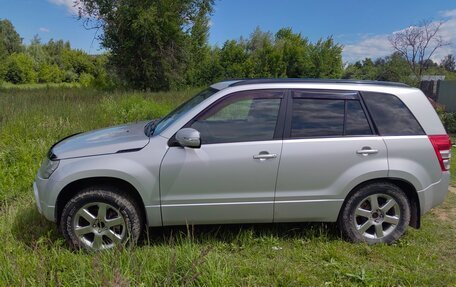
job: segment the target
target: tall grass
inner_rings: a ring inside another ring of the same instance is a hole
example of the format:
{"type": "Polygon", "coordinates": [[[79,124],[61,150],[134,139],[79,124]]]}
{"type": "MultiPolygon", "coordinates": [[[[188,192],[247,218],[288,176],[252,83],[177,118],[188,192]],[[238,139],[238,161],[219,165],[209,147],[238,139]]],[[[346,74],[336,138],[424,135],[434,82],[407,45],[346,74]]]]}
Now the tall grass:
{"type": "Polygon", "coordinates": [[[197,91],[193,90],[172,93],[114,92],[110,93],[78,88],[51,88],[47,89],[16,89],[0,90],[0,244],[0,286],[224,286],[456,286],[455,268],[456,264],[456,194],[450,194],[445,204],[424,216],[421,230],[410,229],[397,244],[370,246],[342,241],[334,224],[280,224],[179,227],[150,229],[147,238],[137,246],[117,249],[95,254],[70,251],[53,224],[46,221],[38,214],[32,195],[31,183],[42,158],[51,144],[62,137],[77,132],[131,121],[158,118],[197,91]]]}

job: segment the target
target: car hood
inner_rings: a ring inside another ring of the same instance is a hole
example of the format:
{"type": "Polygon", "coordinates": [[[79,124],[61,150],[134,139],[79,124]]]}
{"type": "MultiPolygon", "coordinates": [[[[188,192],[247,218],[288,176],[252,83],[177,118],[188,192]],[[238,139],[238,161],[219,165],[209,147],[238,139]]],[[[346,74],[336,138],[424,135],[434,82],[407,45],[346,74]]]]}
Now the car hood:
{"type": "Polygon", "coordinates": [[[55,144],[50,151],[50,157],[61,159],[116,153],[136,151],[141,149],[148,144],[150,138],[144,134],[144,127],[149,122],[136,122],[138,123],[127,124],[86,132],[73,135],[63,139],[55,144]]]}

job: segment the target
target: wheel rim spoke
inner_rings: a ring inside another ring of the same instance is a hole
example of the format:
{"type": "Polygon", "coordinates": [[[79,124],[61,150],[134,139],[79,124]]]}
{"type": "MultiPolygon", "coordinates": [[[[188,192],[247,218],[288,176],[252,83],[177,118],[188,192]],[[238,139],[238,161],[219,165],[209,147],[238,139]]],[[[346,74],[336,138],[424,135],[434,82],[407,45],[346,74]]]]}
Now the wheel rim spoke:
{"type": "Polygon", "coordinates": [[[387,215],[384,218],[384,222],[389,223],[393,225],[397,225],[399,222],[399,217],[395,216],[391,216],[387,215]]]}
{"type": "Polygon", "coordinates": [[[80,237],[87,234],[92,233],[93,233],[93,229],[91,225],[87,225],[89,226],[79,227],[79,226],[75,228],[75,234],[79,237],[80,237]]]}
{"type": "Polygon", "coordinates": [[[359,208],[356,209],[355,213],[357,216],[366,217],[364,218],[369,218],[371,215],[371,211],[364,209],[359,207],[359,208]]]}
{"type": "Polygon", "coordinates": [[[98,208],[98,213],[97,215],[98,219],[102,220],[106,220],[106,213],[108,208],[107,204],[101,203],[99,203],[98,206],[99,210],[98,208]]]}
{"type": "Polygon", "coordinates": [[[84,208],[77,213],[81,216],[86,220],[92,225],[96,219],[97,218],[86,209],[84,208]]]}
{"type": "Polygon", "coordinates": [[[121,242],[122,238],[121,236],[117,234],[113,231],[112,230],[108,230],[106,234],[106,236],[112,240],[114,242],[112,243],[117,243],[121,242]]]}
{"type": "Polygon", "coordinates": [[[118,218],[110,219],[105,221],[106,223],[106,227],[108,227],[108,228],[120,225],[124,226],[122,225],[124,225],[124,221],[122,217],[116,217],[118,218]]]}
{"type": "Polygon", "coordinates": [[[380,209],[381,210],[385,213],[389,211],[390,209],[396,205],[396,201],[392,198],[388,200],[380,209]]]}
{"type": "Polygon", "coordinates": [[[101,234],[95,233],[93,242],[92,243],[92,247],[95,249],[99,249],[101,248],[103,243],[102,236],[101,234]]]}
{"type": "Polygon", "coordinates": [[[363,234],[371,227],[373,223],[369,220],[367,221],[360,226],[358,227],[358,231],[362,234],[363,234]]]}
{"type": "Polygon", "coordinates": [[[384,232],[383,229],[382,224],[376,224],[375,227],[375,233],[377,238],[380,238],[384,236],[384,232]]]}
{"type": "Polygon", "coordinates": [[[371,206],[371,210],[375,210],[379,208],[378,201],[378,195],[376,194],[372,194],[374,195],[369,196],[369,201],[371,206]]]}

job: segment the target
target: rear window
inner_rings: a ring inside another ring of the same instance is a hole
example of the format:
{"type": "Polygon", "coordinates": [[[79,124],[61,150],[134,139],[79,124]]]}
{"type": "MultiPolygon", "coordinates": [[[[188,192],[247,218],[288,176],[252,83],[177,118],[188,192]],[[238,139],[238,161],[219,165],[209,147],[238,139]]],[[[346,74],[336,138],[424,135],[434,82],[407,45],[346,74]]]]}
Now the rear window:
{"type": "Polygon", "coordinates": [[[369,92],[362,92],[362,96],[376,126],[380,134],[386,136],[413,135],[423,135],[424,131],[423,130],[413,115],[401,100],[396,96],[389,94],[369,92]]]}
{"type": "Polygon", "coordinates": [[[333,136],[343,136],[344,110],[344,100],[320,99],[304,99],[301,98],[297,99],[293,99],[292,126],[291,129],[291,138],[310,137],[333,136]]]}

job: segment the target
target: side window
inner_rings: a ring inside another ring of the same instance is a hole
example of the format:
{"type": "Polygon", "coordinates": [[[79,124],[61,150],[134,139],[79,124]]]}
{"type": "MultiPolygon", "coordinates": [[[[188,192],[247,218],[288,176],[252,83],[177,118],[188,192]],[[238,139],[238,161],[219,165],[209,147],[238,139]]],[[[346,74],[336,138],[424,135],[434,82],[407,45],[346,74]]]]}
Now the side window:
{"type": "Polygon", "coordinates": [[[201,133],[202,144],[226,143],[233,142],[273,140],[276,126],[279,114],[279,109],[283,94],[282,90],[255,90],[235,93],[228,96],[205,111],[196,118],[190,126],[201,133]]]}
{"type": "Polygon", "coordinates": [[[291,138],[310,137],[333,136],[343,136],[345,101],[342,99],[317,99],[293,98],[292,115],[291,138]]]}
{"type": "Polygon", "coordinates": [[[380,135],[423,135],[424,133],[421,127],[413,115],[401,100],[395,96],[390,94],[367,92],[363,92],[362,96],[371,115],[379,131],[380,135]]]}
{"type": "Polygon", "coordinates": [[[360,135],[371,135],[372,133],[371,129],[366,116],[360,102],[353,100],[346,100],[346,110],[345,131],[345,135],[351,136],[360,135]]]}

